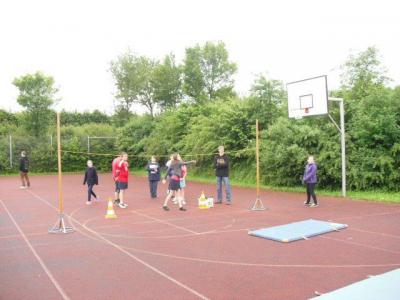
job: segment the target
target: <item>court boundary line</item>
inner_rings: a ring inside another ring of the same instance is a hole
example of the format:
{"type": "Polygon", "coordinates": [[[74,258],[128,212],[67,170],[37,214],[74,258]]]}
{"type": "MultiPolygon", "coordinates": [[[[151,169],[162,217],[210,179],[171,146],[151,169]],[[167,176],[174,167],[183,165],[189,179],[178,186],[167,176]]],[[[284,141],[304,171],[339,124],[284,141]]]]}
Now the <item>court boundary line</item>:
{"type": "MultiPolygon", "coordinates": [[[[96,236],[104,242],[111,246],[130,257],[141,264],[148,268],[154,272],[182,288],[203,300],[211,300],[205,296],[188,286],[158,269],[124,249],[119,245],[107,239],[100,234],[93,230],[82,225],[79,221],[74,218],[69,216],[69,218],[96,236]]],[[[54,209],[56,210],[58,209],[46,200],[30,190],[26,190],[38,199],[54,209]]]]}
{"type": "Polygon", "coordinates": [[[45,272],[50,280],[53,284],[56,289],[60,294],[64,300],[68,300],[70,299],[66,293],[58,282],[54,277],[51,272],[41,258],[27,238],[10,212],[7,207],[1,199],[0,202],[11,220],[20,234],[23,239],[26,243],[33,254],[39,263],[42,268],[45,272]]]}

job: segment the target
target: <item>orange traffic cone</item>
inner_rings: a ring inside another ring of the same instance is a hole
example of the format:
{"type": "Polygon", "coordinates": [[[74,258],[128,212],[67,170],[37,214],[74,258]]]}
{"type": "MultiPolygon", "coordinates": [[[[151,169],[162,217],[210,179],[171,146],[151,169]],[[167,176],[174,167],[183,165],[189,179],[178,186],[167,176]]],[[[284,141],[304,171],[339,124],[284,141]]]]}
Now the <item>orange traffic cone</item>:
{"type": "Polygon", "coordinates": [[[111,198],[109,198],[108,203],[107,214],[106,212],[105,218],[108,219],[112,219],[117,218],[117,214],[116,216],[114,209],[113,208],[113,203],[111,198]]]}

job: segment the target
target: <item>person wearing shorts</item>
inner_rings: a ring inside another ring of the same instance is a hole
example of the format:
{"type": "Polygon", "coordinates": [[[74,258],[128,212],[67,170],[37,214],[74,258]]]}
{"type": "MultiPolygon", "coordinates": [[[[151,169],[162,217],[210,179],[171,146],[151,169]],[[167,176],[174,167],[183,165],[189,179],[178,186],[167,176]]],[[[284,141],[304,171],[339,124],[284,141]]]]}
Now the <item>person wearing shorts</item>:
{"type": "Polygon", "coordinates": [[[167,173],[163,181],[163,185],[166,183],[166,179],[169,173],[172,174],[169,181],[169,187],[168,187],[171,192],[167,196],[162,207],[165,211],[169,211],[168,202],[172,197],[176,197],[178,200],[179,210],[184,211],[187,209],[183,207],[182,200],[180,196],[181,184],[180,179],[182,175],[182,166],[184,166],[195,163],[196,161],[185,162],[178,159],[178,154],[174,154],[170,165],[167,171],[167,173]]]}
{"type": "Polygon", "coordinates": [[[116,170],[116,174],[117,188],[119,191],[119,198],[118,196],[119,201],[118,206],[121,208],[125,208],[129,206],[124,202],[124,195],[125,191],[128,187],[129,166],[128,161],[128,157],[127,153],[122,153],[122,158],[120,161],[116,170]]]}
{"type": "Polygon", "coordinates": [[[118,205],[120,202],[119,195],[120,191],[118,185],[117,176],[116,172],[120,162],[122,159],[122,153],[120,153],[112,162],[112,177],[115,185],[114,198],[114,204],[118,205]]]}
{"type": "Polygon", "coordinates": [[[25,151],[22,151],[20,161],[19,168],[21,180],[21,184],[20,188],[23,189],[29,188],[30,187],[30,183],[28,175],[29,169],[29,161],[28,159],[25,151]]]}

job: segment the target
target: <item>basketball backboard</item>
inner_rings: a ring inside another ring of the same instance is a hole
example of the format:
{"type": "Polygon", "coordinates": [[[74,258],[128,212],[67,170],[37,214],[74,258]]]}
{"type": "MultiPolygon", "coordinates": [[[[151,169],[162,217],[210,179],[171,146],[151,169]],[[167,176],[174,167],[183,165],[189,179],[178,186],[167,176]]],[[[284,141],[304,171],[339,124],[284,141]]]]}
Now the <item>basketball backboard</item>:
{"type": "Polygon", "coordinates": [[[328,114],[328,100],[327,77],[326,75],[292,82],[287,84],[288,104],[288,110],[289,118],[300,118],[308,116],[323,115],[328,114]]]}

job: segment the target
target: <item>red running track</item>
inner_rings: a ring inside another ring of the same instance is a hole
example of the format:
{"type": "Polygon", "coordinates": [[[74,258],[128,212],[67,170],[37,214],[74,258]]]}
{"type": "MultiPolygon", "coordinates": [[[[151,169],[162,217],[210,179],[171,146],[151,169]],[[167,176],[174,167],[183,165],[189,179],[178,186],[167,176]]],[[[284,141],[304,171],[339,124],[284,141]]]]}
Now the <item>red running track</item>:
{"type": "MultiPolygon", "coordinates": [[[[90,206],[85,205],[87,189],[82,184],[82,176],[64,174],[63,183],[65,211],[76,231],[65,235],[53,235],[46,232],[57,220],[57,176],[33,176],[30,190],[20,190],[18,177],[0,177],[0,299],[115,299],[307,299],[314,296],[315,291],[324,293],[364,279],[368,276],[382,273],[400,267],[400,205],[377,203],[336,198],[320,197],[320,206],[314,209],[303,206],[304,194],[262,191],[261,198],[269,209],[265,211],[248,211],[256,196],[253,189],[233,188],[234,202],[231,206],[222,204],[208,210],[200,210],[195,206],[202,189],[210,196],[215,196],[215,186],[190,182],[187,189],[188,211],[182,212],[171,204],[171,211],[166,212],[161,209],[163,199],[150,200],[147,178],[132,177],[127,195],[128,209],[116,208],[117,219],[104,219],[107,205],[105,199],[113,194],[113,185],[108,174],[100,174],[100,184],[94,190],[105,200],[90,206]],[[323,235],[306,240],[286,244],[248,236],[247,230],[283,224],[308,218],[345,223],[350,226],[346,230],[323,235]]],[[[160,184],[158,194],[164,196],[166,187],[160,184]]]]}

